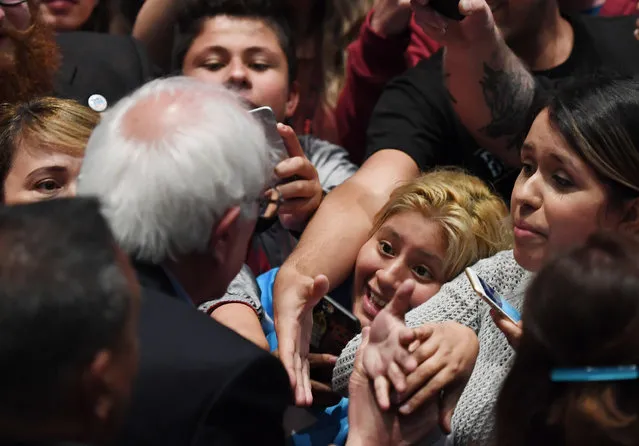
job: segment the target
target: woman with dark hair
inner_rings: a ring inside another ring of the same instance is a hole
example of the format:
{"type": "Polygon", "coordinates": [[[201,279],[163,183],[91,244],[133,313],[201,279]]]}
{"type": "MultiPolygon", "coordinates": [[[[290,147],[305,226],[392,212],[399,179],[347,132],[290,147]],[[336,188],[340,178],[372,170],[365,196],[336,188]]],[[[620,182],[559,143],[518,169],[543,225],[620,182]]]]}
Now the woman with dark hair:
{"type": "Polygon", "coordinates": [[[578,446],[639,445],[639,253],[639,242],[635,239],[603,234],[592,236],[584,246],[547,264],[533,281],[526,293],[523,315],[524,330],[514,363],[501,391],[497,405],[497,446],[549,445],[578,446]]]}
{"type": "MultiPolygon", "coordinates": [[[[512,193],[511,214],[514,231],[514,248],[477,263],[473,268],[482,278],[516,308],[521,310],[525,288],[532,276],[551,259],[582,244],[595,232],[606,230],[629,234],[639,234],[639,81],[630,79],[595,78],[583,80],[563,90],[536,117],[521,149],[522,168],[512,193]]],[[[445,285],[428,301],[407,314],[406,325],[420,328],[414,331],[405,327],[403,319],[388,311],[382,311],[371,325],[371,348],[377,348],[378,353],[369,370],[381,382],[388,378],[399,391],[397,397],[402,413],[407,414],[426,401],[430,404],[441,404],[443,430],[452,432],[454,444],[491,444],[494,440],[494,407],[500,387],[512,363],[514,352],[495,321],[502,327],[506,324],[478,299],[464,274],[445,285]],[[407,356],[405,340],[407,332],[424,335],[422,346],[407,356]]],[[[334,370],[333,386],[342,391],[352,368],[352,358],[360,338],[355,338],[344,350],[334,370]]],[[[396,297],[411,290],[404,283],[395,287],[396,297]]]]}

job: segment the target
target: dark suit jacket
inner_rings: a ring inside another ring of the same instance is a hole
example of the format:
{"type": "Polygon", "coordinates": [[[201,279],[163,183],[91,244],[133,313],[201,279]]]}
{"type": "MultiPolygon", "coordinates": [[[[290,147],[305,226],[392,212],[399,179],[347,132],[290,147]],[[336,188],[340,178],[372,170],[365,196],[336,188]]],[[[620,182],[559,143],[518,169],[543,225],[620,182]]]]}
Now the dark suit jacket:
{"type": "Polygon", "coordinates": [[[179,299],[162,270],[151,265],[136,265],[144,292],[139,325],[140,351],[140,366],[130,412],[118,445],[144,446],[219,445],[281,445],[285,442],[282,424],[284,409],[293,402],[287,375],[279,361],[274,357],[179,299]]]}
{"type": "Polygon", "coordinates": [[[87,32],[60,33],[56,38],[62,54],[62,64],[56,76],[55,85],[55,95],[62,98],[73,99],[86,106],[90,96],[97,94],[102,95],[107,101],[109,105],[113,105],[119,100],[159,74],[153,67],[144,49],[139,42],[129,36],[119,36],[87,32]]]}

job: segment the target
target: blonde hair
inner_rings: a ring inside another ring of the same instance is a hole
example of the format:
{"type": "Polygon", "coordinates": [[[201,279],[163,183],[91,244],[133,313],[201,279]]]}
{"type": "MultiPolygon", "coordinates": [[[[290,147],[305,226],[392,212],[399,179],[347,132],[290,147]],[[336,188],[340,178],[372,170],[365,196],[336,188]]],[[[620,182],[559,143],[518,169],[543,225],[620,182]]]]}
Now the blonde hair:
{"type": "Polygon", "coordinates": [[[17,104],[0,104],[0,192],[4,195],[3,185],[12,166],[17,150],[29,150],[29,146],[40,147],[50,151],[63,153],[76,157],[83,157],[86,145],[93,130],[99,122],[100,114],[74,101],[49,97],[44,97],[17,104]]]}
{"type": "Polygon", "coordinates": [[[480,260],[512,247],[512,232],[508,223],[509,211],[505,203],[478,178],[456,169],[442,169],[427,173],[412,181],[395,189],[387,202],[375,217],[371,234],[375,233],[389,218],[397,214],[409,211],[419,212],[425,217],[439,223],[447,238],[447,252],[444,261],[445,281],[450,280],[462,272],[464,268],[480,260]]]}

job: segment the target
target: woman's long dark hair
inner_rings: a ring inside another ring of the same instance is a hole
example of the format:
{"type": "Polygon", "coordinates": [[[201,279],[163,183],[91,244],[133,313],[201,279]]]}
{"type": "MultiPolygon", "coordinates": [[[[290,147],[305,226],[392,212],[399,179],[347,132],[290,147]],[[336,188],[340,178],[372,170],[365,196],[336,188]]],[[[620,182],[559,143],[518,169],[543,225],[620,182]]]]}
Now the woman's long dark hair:
{"type": "Polygon", "coordinates": [[[639,79],[607,74],[598,74],[587,78],[578,80],[562,89],[551,99],[547,107],[550,126],[561,135],[572,149],[595,171],[601,181],[608,187],[613,203],[617,204],[625,199],[639,197],[639,79]]]}
{"type": "Polygon", "coordinates": [[[551,369],[557,367],[609,366],[639,364],[639,241],[608,233],[590,236],[586,245],[552,261],[543,268],[527,290],[523,313],[523,336],[512,368],[500,393],[497,405],[497,446],[547,445],[580,446],[639,445],[639,381],[554,383],[550,379],[551,369]]]}

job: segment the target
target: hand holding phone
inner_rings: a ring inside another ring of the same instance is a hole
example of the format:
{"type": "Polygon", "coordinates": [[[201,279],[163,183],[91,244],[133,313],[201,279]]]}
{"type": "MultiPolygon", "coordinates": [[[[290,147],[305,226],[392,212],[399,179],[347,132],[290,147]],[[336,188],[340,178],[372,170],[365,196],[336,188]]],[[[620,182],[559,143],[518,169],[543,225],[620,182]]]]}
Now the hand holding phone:
{"type": "Polygon", "coordinates": [[[277,120],[273,111],[270,107],[264,106],[251,110],[250,113],[254,115],[262,125],[269,145],[273,150],[272,155],[275,166],[288,157],[288,152],[282,138],[279,133],[277,126],[277,120]]]}
{"type": "Polygon", "coordinates": [[[428,6],[434,10],[441,15],[452,20],[461,21],[465,16],[459,12],[459,0],[429,0],[428,6]]]}
{"type": "Polygon", "coordinates": [[[520,322],[521,318],[520,313],[508,302],[478,275],[475,271],[470,268],[466,268],[465,272],[470,282],[473,289],[483,301],[489,305],[500,314],[516,324],[520,322]]]}
{"type": "Polygon", "coordinates": [[[311,336],[310,351],[316,353],[328,353],[336,356],[340,355],[343,349],[349,341],[361,332],[361,325],[358,319],[349,311],[328,296],[324,296],[320,302],[313,308],[313,328],[311,336]]]}

